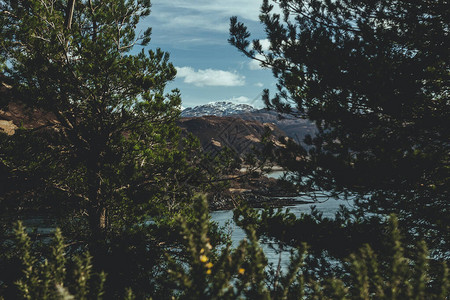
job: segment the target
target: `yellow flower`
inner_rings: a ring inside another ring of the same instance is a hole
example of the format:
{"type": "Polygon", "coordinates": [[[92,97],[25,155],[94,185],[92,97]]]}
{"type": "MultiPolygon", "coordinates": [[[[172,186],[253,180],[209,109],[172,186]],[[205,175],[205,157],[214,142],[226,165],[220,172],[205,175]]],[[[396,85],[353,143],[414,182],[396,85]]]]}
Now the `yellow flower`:
{"type": "Polygon", "coordinates": [[[203,254],[205,251],[203,248],[200,250],[200,254],[203,254]]]}
{"type": "Polygon", "coordinates": [[[205,266],[209,269],[213,267],[213,264],[210,262],[208,262],[205,266]]]}
{"type": "Polygon", "coordinates": [[[200,255],[200,261],[204,263],[208,261],[208,257],[205,255],[200,255]]]}
{"type": "Polygon", "coordinates": [[[208,242],[206,245],[206,246],[210,251],[212,249],[212,245],[208,242]]]}
{"type": "Polygon", "coordinates": [[[211,269],[208,269],[206,272],[206,274],[211,274],[211,269]]]}
{"type": "Polygon", "coordinates": [[[239,268],[238,273],[242,275],[245,273],[245,269],[243,268],[239,268]]]}

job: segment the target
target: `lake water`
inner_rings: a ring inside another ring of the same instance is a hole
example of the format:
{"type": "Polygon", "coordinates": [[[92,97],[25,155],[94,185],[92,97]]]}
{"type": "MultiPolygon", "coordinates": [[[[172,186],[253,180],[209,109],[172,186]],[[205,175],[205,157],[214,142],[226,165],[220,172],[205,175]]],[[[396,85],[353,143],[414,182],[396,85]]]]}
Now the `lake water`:
{"type": "MultiPolygon", "coordinates": [[[[303,202],[309,202],[294,205],[283,208],[284,212],[287,209],[296,216],[299,216],[303,213],[309,213],[311,210],[311,206],[315,206],[318,211],[322,212],[324,217],[333,218],[341,205],[348,207],[353,206],[353,201],[347,201],[331,199],[323,202],[316,202],[310,197],[303,196],[299,197],[287,197],[290,199],[296,199],[303,202]]],[[[240,241],[246,238],[245,232],[233,222],[233,210],[221,210],[219,211],[210,212],[211,219],[219,224],[219,226],[225,226],[226,232],[230,232],[234,248],[237,247],[240,241]]],[[[33,228],[38,228],[34,233],[38,234],[43,238],[47,239],[53,235],[54,230],[53,223],[44,218],[32,218],[24,221],[24,224],[31,233],[33,228]]],[[[269,262],[277,265],[280,255],[278,251],[277,244],[266,241],[261,241],[261,245],[269,262]]],[[[289,261],[289,251],[285,250],[281,252],[282,263],[283,269],[289,261]]],[[[284,171],[275,171],[266,175],[271,178],[279,178],[284,175],[284,171]]],[[[278,197],[281,199],[284,197],[278,197]]]]}
{"type": "MultiPolygon", "coordinates": [[[[303,213],[310,213],[311,210],[311,206],[315,206],[317,210],[323,214],[323,217],[333,218],[341,205],[346,207],[350,207],[353,205],[353,201],[347,201],[332,199],[321,202],[315,202],[311,197],[305,196],[299,197],[288,197],[291,199],[293,198],[303,202],[302,203],[286,207],[282,210],[286,211],[288,209],[292,213],[298,217],[303,213]],[[305,204],[304,202],[310,202],[305,204]]],[[[211,219],[219,224],[219,226],[226,226],[226,232],[230,232],[234,248],[237,247],[240,241],[246,238],[245,232],[233,222],[233,212],[230,210],[223,210],[221,211],[217,211],[211,212],[211,219]]],[[[270,265],[271,262],[276,266],[280,257],[277,244],[266,241],[260,241],[263,249],[270,265]]],[[[287,172],[280,170],[269,172],[266,177],[278,179],[284,176],[287,172]]],[[[285,267],[289,261],[289,250],[281,251],[282,266],[285,267]]],[[[284,197],[280,197],[281,200],[284,197]]]]}
{"type": "MultiPolygon", "coordinates": [[[[352,201],[346,201],[331,199],[324,202],[316,203],[298,204],[284,208],[284,210],[289,209],[290,212],[299,217],[303,213],[310,213],[312,205],[316,206],[317,210],[323,213],[324,217],[334,218],[335,212],[336,214],[341,204],[349,208],[353,205],[352,201]]],[[[224,210],[222,211],[217,211],[211,212],[211,219],[216,222],[221,226],[228,226],[226,230],[227,232],[231,232],[231,237],[234,247],[238,246],[239,242],[246,237],[245,232],[233,222],[233,212],[230,210],[224,210]]],[[[272,263],[276,266],[281,255],[271,246],[276,246],[274,243],[261,241],[261,245],[264,251],[269,263],[272,263]]],[[[281,253],[282,265],[284,268],[289,261],[289,253],[287,249],[281,253]]],[[[312,198],[301,196],[303,197],[297,197],[298,200],[313,202],[312,198]]]]}

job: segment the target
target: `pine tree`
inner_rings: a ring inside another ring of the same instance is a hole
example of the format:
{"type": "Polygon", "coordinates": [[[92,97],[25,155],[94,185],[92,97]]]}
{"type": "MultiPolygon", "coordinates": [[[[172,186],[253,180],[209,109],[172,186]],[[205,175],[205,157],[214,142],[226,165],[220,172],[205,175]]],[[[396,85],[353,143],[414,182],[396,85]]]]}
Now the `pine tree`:
{"type": "Polygon", "coordinates": [[[305,188],[329,191],[331,196],[355,196],[357,206],[364,211],[384,215],[394,212],[398,215],[401,224],[413,236],[425,238],[436,254],[448,256],[449,242],[449,178],[448,167],[450,150],[448,140],[450,62],[446,53],[450,47],[449,26],[450,13],[448,1],[375,1],[267,0],[262,3],[260,19],[271,47],[263,49],[259,40],[249,41],[250,34],[245,26],[232,17],[229,41],[247,56],[259,60],[262,66],[271,68],[278,81],[277,94],[271,98],[267,90],[264,98],[269,107],[314,120],[318,128],[318,134],[305,140],[310,149],[301,149],[292,143],[290,151],[285,151],[280,162],[289,170],[299,172],[297,183],[305,188]],[[279,7],[279,14],[273,9],[279,7]]]}
{"type": "MultiPolygon", "coordinates": [[[[87,248],[92,256],[92,265],[95,271],[104,271],[110,274],[106,289],[109,298],[123,295],[126,286],[139,290],[140,295],[154,292],[158,273],[165,267],[159,264],[168,245],[174,242],[171,236],[176,226],[171,219],[175,212],[189,210],[192,188],[190,181],[201,180],[198,167],[188,162],[192,157],[184,149],[195,145],[189,141],[185,147],[176,123],[180,110],[180,94],[178,90],[165,92],[166,84],[175,78],[176,70],[169,60],[169,54],[159,49],[146,51],[142,47],[149,43],[151,31],[135,32],[139,21],[150,14],[150,1],[105,0],[75,1],[71,24],[66,23],[68,2],[60,0],[1,1],[1,52],[6,59],[4,74],[12,86],[12,98],[29,110],[47,115],[37,128],[20,128],[11,136],[0,134],[0,168],[3,172],[0,188],[0,200],[2,207],[1,221],[11,225],[10,219],[44,214],[57,221],[72,246],[67,249],[72,254],[87,248]]],[[[0,265],[9,266],[8,259],[0,259],[0,265]]],[[[6,280],[7,274],[0,274],[6,280]]]]}
{"type": "Polygon", "coordinates": [[[42,197],[59,199],[66,206],[71,206],[76,216],[86,215],[92,241],[103,240],[107,231],[116,226],[122,227],[127,222],[134,223],[147,215],[150,208],[168,206],[164,201],[176,198],[176,185],[161,186],[174,178],[183,181],[182,167],[185,157],[178,147],[179,137],[175,121],[179,114],[180,96],[177,89],[165,95],[164,89],[167,83],[175,78],[176,70],[169,61],[169,54],[160,50],[144,52],[136,48],[149,44],[151,29],[136,34],[135,30],[140,19],[150,14],[150,1],[74,1],[73,16],[68,16],[66,1],[2,1],[2,52],[6,55],[7,65],[3,73],[13,81],[17,99],[30,108],[53,114],[41,128],[20,131],[1,145],[5,152],[3,163],[12,171],[11,178],[20,177],[16,182],[29,182],[35,199],[42,197]],[[25,164],[13,159],[21,147],[20,158],[25,164]],[[64,21],[71,18],[71,27],[64,21]],[[179,168],[172,168],[178,159],[179,168]]]}
{"type": "MultiPolygon", "coordinates": [[[[178,90],[165,92],[166,85],[176,76],[176,69],[169,61],[169,54],[159,49],[144,51],[150,40],[151,29],[136,31],[141,21],[150,14],[150,0],[78,0],[50,0],[0,1],[2,83],[8,81],[10,97],[0,99],[3,104],[11,99],[24,107],[24,114],[28,111],[44,116],[36,126],[19,128],[12,137],[0,133],[0,198],[2,223],[11,224],[9,219],[20,218],[43,214],[57,220],[69,242],[69,253],[89,249],[94,270],[110,273],[107,291],[118,291],[122,295],[126,286],[138,290],[141,295],[155,292],[156,274],[165,268],[161,261],[167,248],[176,243],[177,225],[172,216],[181,211],[188,215],[194,190],[203,190],[209,182],[202,177],[204,173],[196,162],[202,159],[201,153],[193,151],[199,144],[192,139],[182,139],[176,122],[180,112],[180,94],[178,90]]],[[[7,246],[7,228],[1,242],[1,246],[7,246]]],[[[5,257],[0,262],[0,268],[9,264],[5,257]]],[[[0,274],[1,280],[8,274],[0,274]]]]}

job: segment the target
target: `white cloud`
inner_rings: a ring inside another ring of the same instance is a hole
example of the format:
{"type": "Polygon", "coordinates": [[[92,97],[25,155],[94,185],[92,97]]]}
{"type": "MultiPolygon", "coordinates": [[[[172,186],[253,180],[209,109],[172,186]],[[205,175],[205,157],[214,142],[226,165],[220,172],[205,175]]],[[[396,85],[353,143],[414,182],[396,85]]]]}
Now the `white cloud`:
{"type": "Polygon", "coordinates": [[[235,97],[219,100],[213,102],[221,101],[230,102],[241,104],[246,104],[250,105],[254,107],[260,107],[264,106],[261,101],[261,94],[259,94],[254,98],[252,99],[248,97],[244,96],[237,96],[239,97],[233,96],[235,97]]]}
{"type": "MultiPolygon", "coordinates": [[[[227,33],[229,28],[229,18],[236,15],[242,21],[246,21],[259,22],[260,7],[263,1],[259,0],[169,0],[152,0],[152,13],[149,19],[153,19],[157,22],[152,22],[155,26],[167,28],[178,31],[182,30],[193,29],[227,33]]],[[[279,7],[275,5],[274,12],[280,13],[279,7]]]]}
{"type": "Polygon", "coordinates": [[[208,86],[243,86],[245,83],[245,77],[240,75],[235,72],[223,71],[224,70],[207,69],[201,70],[203,69],[196,70],[190,67],[176,67],[177,71],[177,78],[184,78],[184,83],[192,84],[199,87],[208,86]]]}
{"type": "Polygon", "coordinates": [[[208,17],[202,17],[200,13],[196,11],[187,11],[182,14],[181,13],[177,14],[172,11],[170,11],[171,7],[161,7],[158,11],[154,13],[153,18],[156,20],[157,28],[163,28],[171,30],[178,32],[190,31],[195,30],[195,31],[204,30],[220,32],[227,32],[229,28],[229,24],[224,20],[220,22],[215,21],[208,17]]]}
{"type": "MultiPolygon", "coordinates": [[[[248,64],[249,69],[252,70],[259,70],[264,69],[264,68],[260,66],[260,62],[258,60],[252,59],[248,64]]],[[[265,58],[262,55],[258,54],[257,53],[256,58],[259,59],[263,60],[265,58]]]]}
{"type": "Polygon", "coordinates": [[[262,50],[264,51],[268,51],[270,47],[271,44],[269,40],[267,39],[262,39],[260,40],[259,40],[261,47],[262,45],[262,50]]]}
{"type": "Polygon", "coordinates": [[[259,87],[263,87],[265,85],[263,83],[259,82],[254,84],[256,85],[255,86],[259,87]]]}
{"type": "Polygon", "coordinates": [[[251,60],[248,64],[249,69],[252,70],[259,70],[263,68],[260,65],[259,61],[255,60],[251,60]]]}
{"type": "MultiPolygon", "coordinates": [[[[247,63],[250,70],[260,70],[265,68],[261,67],[260,63],[258,60],[254,59],[247,63]]],[[[270,46],[271,45],[269,40],[267,39],[261,39],[259,41],[263,52],[267,52],[269,50],[270,46]]],[[[257,59],[264,60],[264,56],[260,54],[256,54],[256,56],[255,56],[257,59]]]]}
{"type": "MultiPolygon", "coordinates": [[[[169,0],[152,0],[152,12],[149,17],[142,20],[138,25],[138,31],[144,30],[148,27],[152,27],[153,31],[152,35],[153,41],[162,45],[170,45],[180,49],[188,49],[193,46],[206,45],[225,45],[229,34],[230,16],[237,16],[239,21],[244,22],[251,30],[254,35],[251,39],[260,37],[261,31],[254,28],[263,28],[259,23],[259,17],[262,0],[169,0]]],[[[273,13],[281,12],[276,4],[273,13]]]]}
{"type": "Polygon", "coordinates": [[[258,21],[259,19],[260,7],[263,1],[259,0],[244,0],[246,1],[238,0],[198,0],[194,1],[186,0],[173,0],[169,1],[163,0],[153,0],[152,3],[154,7],[157,5],[163,5],[167,7],[175,8],[200,12],[207,18],[212,15],[229,17],[235,15],[237,15],[249,20],[258,21]]]}
{"type": "Polygon", "coordinates": [[[233,97],[230,99],[227,100],[233,102],[246,103],[250,101],[251,100],[247,97],[243,96],[238,96],[240,97],[233,97]]]}

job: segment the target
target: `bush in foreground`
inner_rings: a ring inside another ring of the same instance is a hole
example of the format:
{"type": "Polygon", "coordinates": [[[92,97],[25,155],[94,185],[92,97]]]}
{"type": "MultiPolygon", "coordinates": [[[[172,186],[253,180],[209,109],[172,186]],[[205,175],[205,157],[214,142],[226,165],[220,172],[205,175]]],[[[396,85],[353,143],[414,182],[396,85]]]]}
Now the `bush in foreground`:
{"type": "MultiPolygon", "coordinates": [[[[438,278],[432,278],[428,272],[431,261],[424,241],[417,246],[415,259],[409,259],[405,257],[396,218],[392,216],[389,221],[390,242],[392,253],[391,259],[383,259],[375,253],[369,245],[365,245],[356,253],[351,254],[345,261],[336,262],[342,264],[344,271],[342,276],[313,274],[305,259],[308,254],[306,244],[292,251],[287,270],[283,272],[280,268],[274,273],[267,272],[267,260],[261,247],[252,224],[243,226],[248,236],[235,248],[231,248],[231,242],[224,246],[211,245],[208,235],[210,223],[206,204],[203,200],[196,202],[197,223],[187,222],[183,217],[179,217],[180,226],[184,240],[176,257],[167,255],[166,282],[165,287],[173,299],[237,299],[243,297],[249,299],[447,299],[449,295],[449,278],[447,265],[442,263],[442,272],[438,278]]],[[[15,230],[14,255],[19,259],[22,271],[21,278],[14,283],[14,289],[10,285],[8,298],[41,299],[101,299],[104,292],[104,283],[107,277],[104,273],[92,273],[89,253],[84,253],[78,256],[66,257],[64,243],[60,230],[56,230],[48,256],[43,257],[33,254],[31,242],[22,224],[19,222],[15,230]]],[[[124,299],[135,299],[134,293],[129,289],[125,291],[115,291],[114,294],[122,294],[124,299]]],[[[3,287],[0,291],[4,293],[5,283],[0,283],[3,287]]]]}

